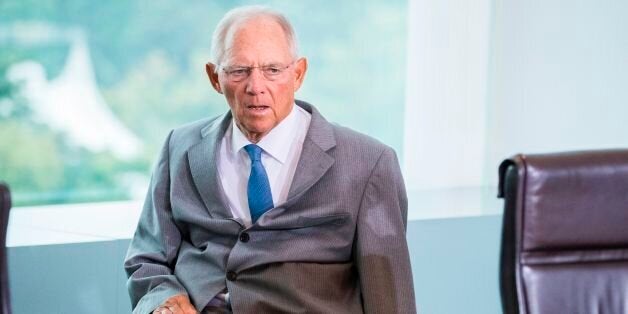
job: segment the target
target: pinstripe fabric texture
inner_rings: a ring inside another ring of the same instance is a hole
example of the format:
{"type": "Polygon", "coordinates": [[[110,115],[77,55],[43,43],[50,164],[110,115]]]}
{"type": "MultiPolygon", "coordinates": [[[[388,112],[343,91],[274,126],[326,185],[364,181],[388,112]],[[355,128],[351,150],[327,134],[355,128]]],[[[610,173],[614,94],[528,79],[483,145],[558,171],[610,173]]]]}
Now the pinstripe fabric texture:
{"type": "Polygon", "coordinates": [[[234,313],[416,313],[413,285],[405,233],[407,214],[407,198],[397,159],[392,149],[366,136],[328,122],[309,104],[297,100],[298,105],[313,115],[287,201],[266,212],[250,228],[245,228],[240,220],[232,218],[218,178],[215,162],[218,146],[231,118],[229,113],[214,119],[201,121],[178,128],[169,135],[154,172],[142,215],[128,251],[125,266],[129,278],[128,286],[135,313],[149,313],[168,297],[180,293],[187,293],[195,306],[200,310],[217,294],[227,287],[234,313]]]}

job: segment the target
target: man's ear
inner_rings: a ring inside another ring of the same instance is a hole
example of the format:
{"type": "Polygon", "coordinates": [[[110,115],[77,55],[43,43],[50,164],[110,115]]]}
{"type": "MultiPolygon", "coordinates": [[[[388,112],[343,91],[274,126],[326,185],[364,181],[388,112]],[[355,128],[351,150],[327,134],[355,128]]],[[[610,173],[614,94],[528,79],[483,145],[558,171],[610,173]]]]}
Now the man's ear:
{"type": "Polygon", "coordinates": [[[219,93],[222,94],[222,90],[218,79],[217,66],[211,62],[206,64],[206,72],[213,88],[219,93]]]}
{"type": "Polygon", "coordinates": [[[295,78],[294,91],[296,92],[300,87],[304,80],[308,65],[307,63],[307,59],[304,57],[298,59],[295,63],[295,78]]]}

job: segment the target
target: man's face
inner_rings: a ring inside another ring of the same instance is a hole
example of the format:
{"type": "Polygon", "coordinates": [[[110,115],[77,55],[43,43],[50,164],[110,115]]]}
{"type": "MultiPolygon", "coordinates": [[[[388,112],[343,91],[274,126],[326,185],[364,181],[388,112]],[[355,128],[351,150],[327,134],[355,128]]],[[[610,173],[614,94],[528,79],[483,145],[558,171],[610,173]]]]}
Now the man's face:
{"type": "Polygon", "coordinates": [[[285,35],[280,25],[270,19],[264,18],[258,18],[246,22],[235,30],[232,36],[228,36],[226,43],[227,51],[221,65],[208,64],[207,71],[213,86],[218,92],[224,94],[236,123],[240,130],[253,142],[257,142],[289,114],[294,104],[294,94],[301,84],[308,64],[305,59],[294,60],[285,35]],[[237,67],[254,67],[249,76],[237,81],[224,71],[237,67]],[[284,69],[281,74],[270,79],[258,68],[271,65],[284,69]],[[218,73],[213,72],[218,65],[218,73]]]}

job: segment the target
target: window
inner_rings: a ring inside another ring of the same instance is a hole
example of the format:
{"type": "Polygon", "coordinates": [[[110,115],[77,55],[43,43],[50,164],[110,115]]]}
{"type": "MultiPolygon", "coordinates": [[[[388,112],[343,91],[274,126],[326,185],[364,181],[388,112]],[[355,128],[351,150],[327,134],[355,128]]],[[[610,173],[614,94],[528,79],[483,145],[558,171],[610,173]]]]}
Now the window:
{"type": "MultiPolygon", "coordinates": [[[[178,1],[110,1],[94,2],[54,0],[36,1],[9,0],[0,2],[0,179],[10,183],[16,206],[43,204],[103,201],[142,198],[146,190],[152,164],[168,131],[177,125],[225,112],[227,108],[223,98],[211,89],[204,72],[204,65],[209,59],[211,34],[220,17],[235,4],[230,1],[195,1],[182,3],[178,1]]],[[[296,97],[311,102],[329,119],[369,134],[392,146],[400,153],[402,142],[405,75],[406,1],[364,1],[321,2],[317,1],[279,2],[273,6],[287,15],[293,22],[300,40],[301,54],[309,58],[309,70],[306,81],[296,97]]],[[[242,0],[238,5],[251,3],[242,0]]]]}

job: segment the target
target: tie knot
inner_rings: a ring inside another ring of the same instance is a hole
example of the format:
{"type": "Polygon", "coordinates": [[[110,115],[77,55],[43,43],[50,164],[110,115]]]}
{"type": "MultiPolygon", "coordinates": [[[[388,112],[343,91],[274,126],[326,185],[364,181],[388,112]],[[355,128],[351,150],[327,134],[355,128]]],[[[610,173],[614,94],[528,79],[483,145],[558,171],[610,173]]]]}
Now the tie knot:
{"type": "Polygon", "coordinates": [[[245,146],[244,147],[244,148],[248,154],[252,162],[259,161],[261,161],[261,155],[262,149],[258,146],[254,144],[249,144],[245,146]]]}

